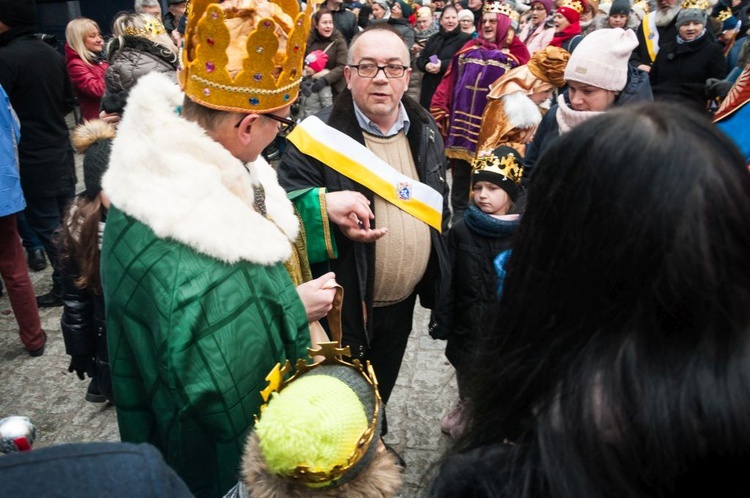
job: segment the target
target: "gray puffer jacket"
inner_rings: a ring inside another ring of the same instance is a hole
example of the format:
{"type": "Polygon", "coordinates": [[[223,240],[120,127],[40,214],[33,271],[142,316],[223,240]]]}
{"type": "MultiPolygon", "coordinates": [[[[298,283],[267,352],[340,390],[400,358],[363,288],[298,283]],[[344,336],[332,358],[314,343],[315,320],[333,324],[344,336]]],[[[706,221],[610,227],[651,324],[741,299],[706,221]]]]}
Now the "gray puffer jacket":
{"type": "Polygon", "coordinates": [[[146,38],[126,35],[118,39],[114,39],[109,46],[109,67],[105,74],[105,90],[102,100],[102,109],[109,113],[122,113],[130,90],[141,76],[153,71],[169,74],[176,83],[176,70],[178,62],[178,58],[176,53],[146,38]]]}

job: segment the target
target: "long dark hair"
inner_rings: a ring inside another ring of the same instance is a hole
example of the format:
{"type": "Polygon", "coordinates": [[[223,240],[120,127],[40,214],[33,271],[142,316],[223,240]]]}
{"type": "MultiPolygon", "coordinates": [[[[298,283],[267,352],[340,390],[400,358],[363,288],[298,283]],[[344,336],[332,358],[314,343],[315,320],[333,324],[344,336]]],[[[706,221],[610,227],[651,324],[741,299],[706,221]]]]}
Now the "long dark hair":
{"type": "Polygon", "coordinates": [[[507,441],[496,464],[503,481],[493,490],[505,496],[661,496],[682,494],[710,481],[716,493],[745,479],[736,464],[750,455],[750,223],[750,175],[737,148],[706,119],[674,106],[652,104],[614,110],[583,124],[564,135],[544,153],[529,186],[527,207],[509,263],[496,326],[486,338],[469,391],[471,416],[467,430],[455,448],[457,453],[507,441]]]}

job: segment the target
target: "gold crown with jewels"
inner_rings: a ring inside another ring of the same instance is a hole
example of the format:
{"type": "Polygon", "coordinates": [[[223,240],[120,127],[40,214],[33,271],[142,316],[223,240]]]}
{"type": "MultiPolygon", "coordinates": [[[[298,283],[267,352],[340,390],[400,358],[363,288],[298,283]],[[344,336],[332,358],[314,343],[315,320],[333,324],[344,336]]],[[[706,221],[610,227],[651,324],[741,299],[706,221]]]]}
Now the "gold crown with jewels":
{"type": "Polygon", "coordinates": [[[681,9],[691,9],[704,10],[708,9],[710,5],[707,0],[684,0],[681,5],[681,9]]]}
{"type": "Polygon", "coordinates": [[[502,176],[512,181],[517,185],[521,183],[524,167],[518,163],[514,154],[509,152],[506,156],[500,157],[493,154],[475,158],[472,164],[472,172],[476,173],[480,171],[497,174],[502,176]]]}
{"type": "Polygon", "coordinates": [[[306,44],[311,22],[312,2],[308,2],[307,12],[301,12],[297,0],[226,0],[220,3],[209,0],[190,0],[187,7],[187,22],[178,71],[178,79],[186,95],[195,102],[213,109],[236,112],[270,112],[291,104],[298,96],[306,44]]]}
{"type": "Polygon", "coordinates": [[[733,15],[732,11],[728,8],[725,10],[720,11],[717,17],[719,21],[723,22],[733,17],[733,15]]]}
{"type": "Polygon", "coordinates": [[[579,0],[564,0],[561,5],[561,7],[567,7],[572,9],[576,11],[580,14],[581,14],[585,11],[583,3],[579,0]]]}
{"type": "Polygon", "coordinates": [[[499,2],[486,2],[483,7],[483,13],[493,13],[505,15],[507,17],[512,18],[514,10],[511,6],[505,3],[499,2]]]}
{"type": "Polygon", "coordinates": [[[128,26],[123,29],[123,33],[130,36],[151,37],[157,36],[166,33],[166,30],[162,23],[157,18],[152,18],[144,23],[143,28],[136,28],[132,26],[128,26]]]}

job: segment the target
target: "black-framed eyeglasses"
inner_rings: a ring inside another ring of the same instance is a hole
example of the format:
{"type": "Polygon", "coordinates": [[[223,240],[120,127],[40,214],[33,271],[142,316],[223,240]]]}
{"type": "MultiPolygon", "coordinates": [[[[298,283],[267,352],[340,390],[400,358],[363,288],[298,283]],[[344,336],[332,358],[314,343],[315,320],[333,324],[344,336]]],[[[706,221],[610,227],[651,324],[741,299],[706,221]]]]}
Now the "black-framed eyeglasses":
{"type": "MultiPolygon", "coordinates": [[[[269,118],[282,124],[278,129],[278,133],[284,133],[288,131],[296,125],[296,121],[292,119],[278,116],[270,113],[266,114],[260,114],[263,116],[269,118]]],[[[241,123],[247,115],[243,115],[234,127],[238,129],[241,123]]]]}
{"type": "Polygon", "coordinates": [[[371,63],[362,63],[355,65],[347,65],[350,67],[356,69],[358,76],[365,78],[374,78],[377,76],[378,72],[382,70],[387,79],[395,79],[403,77],[408,68],[409,67],[397,64],[389,64],[381,66],[371,63]]]}

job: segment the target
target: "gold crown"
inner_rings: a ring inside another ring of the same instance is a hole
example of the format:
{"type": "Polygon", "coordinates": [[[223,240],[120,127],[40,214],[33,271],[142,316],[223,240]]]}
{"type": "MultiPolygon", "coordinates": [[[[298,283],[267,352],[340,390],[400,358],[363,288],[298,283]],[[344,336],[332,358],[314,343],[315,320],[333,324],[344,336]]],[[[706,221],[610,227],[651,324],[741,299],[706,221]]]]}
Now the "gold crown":
{"type": "Polygon", "coordinates": [[[145,22],[143,28],[136,28],[131,26],[125,27],[123,31],[125,35],[147,37],[151,37],[160,35],[166,33],[166,30],[161,22],[158,19],[154,18],[146,22],[145,22]]]}
{"type": "Polygon", "coordinates": [[[732,11],[728,8],[726,10],[720,11],[717,17],[719,21],[723,22],[733,17],[733,15],[732,11]]]}
{"type": "Polygon", "coordinates": [[[483,171],[500,175],[512,181],[517,185],[520,185],[521,180],[524,168],[516,160],[515,154],[509,153],[501,158],[491,154],[486,156],[475,158],[472,164],[472,173],[483,171]]]}
{"type": "MultiPolygon", "coordinates": [[[[373,389],[374,398],[374,407],[373,414],[368,427],[361,434],[345,464],[336,466],[326,471],[311,471],[307,466],[301,465],[297,466],[287,477],[295,481],[314,486],[325,485],[338,479],[355,466],[366,454],[376,436],[376,430],[382,403],[378,390],[377,378],[368,360],[365,368],[357,358],[350,363],[343,360],[343,356],[351,357],[350,347],[339,348],[339,342],[318,343],[319,349],[315,350],[308,348],[308,354],[311,358],[323,355],[324,359],[311,365],[307,364],[304,359],[298,359],[295,366],[296,373],[284,382],[283,378],[291,371],[291,363],[287,359],[283,368],[277,363],[265,379],[269,385],[260,393],[265,403],[261,407],[261,415],[273,392],[280,392],[288,385],[301,376],[323,365],[335,365],[348,367],[357,371],[373,389]]],[[[254,421],[258,422],[257,415],[254,421]]]]}
{"type": "Polygon", "coordinates": [[[514,10],[511,6],[505,3],[499,2],[486,2],[483,8],[483,13],[493,13],[505,15],[507,17],[512,18],[514,10]]]}
{"type": "Polygon", "coordinates": [[[561,5],[561,7],[567,7],[572,9],[576,11],[581,15],[584,11],[584,7],[583,3],[579,0],[564,0],[561,5]]]}
{"type": "Polygon", "coordinates": [[[208,0],[193,0],[188,2],[186,31],[181,52],[178,79],[187,96],[193,101],[213,109],[238,112],[270,112],[291,104],[297,97],[301,80],[306,41],[310,28],[313,1],[308,3],[307,12],[300,12],[297,0],[227,0],[219,4],[208,0]]]}
{"type": "Polygon", "coordinates": [[[650,12],[650,8],[649,3],[645,0],[640,0],[642,1],[635,2],[634,1],[633,6],[637,6],[641,8],[646,15],[650,12]]]}
{"type": "Polygon", "coordinates": [[[705,0],[684,0],[681,5],[681,9],[692,9],[705,10],[709,8],[709,3],[705,0]]]}

